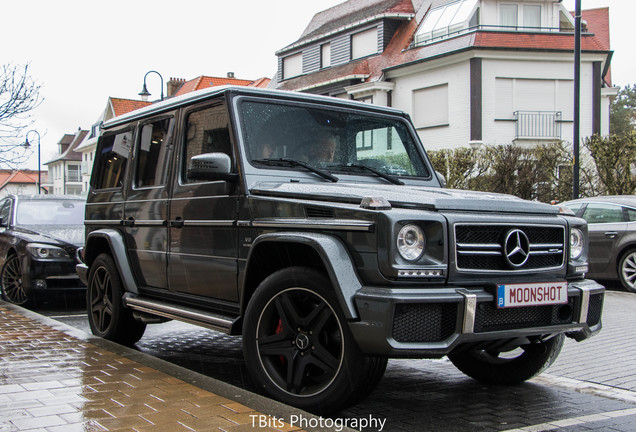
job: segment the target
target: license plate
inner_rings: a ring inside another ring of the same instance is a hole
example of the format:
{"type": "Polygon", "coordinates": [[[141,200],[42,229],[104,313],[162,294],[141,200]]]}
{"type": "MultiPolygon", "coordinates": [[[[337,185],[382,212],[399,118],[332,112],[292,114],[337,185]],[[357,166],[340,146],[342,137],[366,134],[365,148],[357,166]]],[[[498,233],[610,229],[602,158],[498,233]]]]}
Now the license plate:
{"type": "Polygon", "coordinates": [[[550,282],[548,283],[512,284],[497,285],[497,307],[502,308],[545,305],[560,304],[568,303],[567,294],[568,287],[567,282],[550,282]]]}

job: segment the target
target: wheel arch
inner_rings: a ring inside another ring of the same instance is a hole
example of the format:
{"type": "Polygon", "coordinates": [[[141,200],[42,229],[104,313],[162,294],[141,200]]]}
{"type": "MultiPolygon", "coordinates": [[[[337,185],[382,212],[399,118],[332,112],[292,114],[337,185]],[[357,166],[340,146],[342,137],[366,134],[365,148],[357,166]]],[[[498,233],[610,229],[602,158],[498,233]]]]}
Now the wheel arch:
{"type": "Polygon", "coordinates": [[[262,235],[255,240],[248,255],[245,273],[241,291],[241,310],[243,314],[257,286],[268,276],[278,270],[292,266],[305,266],[314,268],[324,271],[331,283],[342,310],[347,319],[356,319],[358,314],[353,301],[353,296],[362,286],[353,265],[353,262],[343,242],[335,237],[318,233],[302,233],[288,232],[262,235]]]}
{"type": "Polygon", "coordinates": [[[86,244],[84,248],[84,262],[89,268],[96,258],[102,253],[107,253],[112,256],[120,275],[125,291],[138,294],[138,288],[128,262],[125,243],[123,238],[117,230],[109,229],[103,229],[90,232],[86,240],[86,244]]]}

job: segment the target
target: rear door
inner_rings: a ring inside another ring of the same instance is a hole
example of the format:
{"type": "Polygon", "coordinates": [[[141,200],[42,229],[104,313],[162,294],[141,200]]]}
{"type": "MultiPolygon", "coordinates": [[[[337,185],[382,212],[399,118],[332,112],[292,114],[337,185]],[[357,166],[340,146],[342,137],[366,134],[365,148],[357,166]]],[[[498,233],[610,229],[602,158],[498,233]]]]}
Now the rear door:
{"type": "Polygon", "coordinates": [[[588,223],[588,227],[590,247],[589,257],[588,261],[589,265],[589,272],[594,274],[605,272],[617,246],[623,236],[627,227],[622,207],[618,205],[603,203],[589,203],[581,215],[588,223]]]}
{"type": "Polygon", "coordinates": [[[187,176],[187,168],[192,157],[204,153],[221,152],[229,155],[236,173],[236,159],[233,149],[228,111],[223,98],[187,109],[183,115],[182,127],[179,135],[180,147],[176,164],[168,227],[169,237],[169,267],[168,276],[170,289],[175,292],[200,296],[233,303],[238,301],[237,280],[237,217],[240,187],[236,182],[190,180],[187,176]]]}
{"type": "Polygon", "coordinates": [[[153,118],[138,124],[132,155],[132,177],[128,183],[130,188],[124,209],[123,225],[132,266],[140,287],[167,289],[167,265],[168,235],[167,229],[168,211],[168,194],[166,186],[175,120],[174,113],[153,118]]]}

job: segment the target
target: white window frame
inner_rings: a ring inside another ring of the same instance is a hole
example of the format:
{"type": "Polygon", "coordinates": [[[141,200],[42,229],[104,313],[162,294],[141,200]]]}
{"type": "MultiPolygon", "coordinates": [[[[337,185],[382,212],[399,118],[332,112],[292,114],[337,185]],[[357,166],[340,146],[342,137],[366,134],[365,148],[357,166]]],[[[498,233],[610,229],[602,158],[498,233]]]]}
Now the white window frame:
{"type": "Polygon", "coordinates": [[[303,56],[302,52],[298,53],[282,58],[282,70],[283,80],[289,79],[294,77],[302,75],[303,71],[303,66],[302,64],[303,60],[303,56]]]}
{"type": "Polygon", "coordinates": [[[500,26],[508,28],[509,27],[514,27],[521,30],[526,31],[540,30],[543,26],[544,19],[543,15],[544,9],[542,4],[536,3],[523,4],[506,2],[502,2],[498,4],[498,22],[500,26]],[[506,6],[516,7],[516,22],[512,25],[504,25],[502,18],[502,9],[506,6]],[[539,21],[538,25],[530,25],[526,21],[526,7],[534,8],[539,7],[539,21]]]}
{"type": "Polygon", "coordinates": [[[320,68],[326,68],[331,66],[331,46],[330,42],[325,44],[320,45],[320,68]]]}
{"type": "Polygon", "coordinates": [[[378,53],[378,27],[374,27],[351,35],[351,60],[367,57],[378,53]]]}

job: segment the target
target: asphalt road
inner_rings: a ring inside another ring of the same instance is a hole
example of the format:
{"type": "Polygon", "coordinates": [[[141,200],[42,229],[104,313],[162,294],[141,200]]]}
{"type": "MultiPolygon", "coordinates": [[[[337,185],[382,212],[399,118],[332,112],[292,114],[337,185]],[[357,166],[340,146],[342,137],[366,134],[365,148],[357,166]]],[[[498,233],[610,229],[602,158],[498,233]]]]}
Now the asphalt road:
{"type": "MultiPolygon", "coordinates": [[[[604,328],[599,335],[581,343],[567,340],[560,357],[546,373],[522,385],[510,387],[485,386],[463,375],[446,358],[438,360],[391,360],[384,377],[377,389],[358,405],[340,413],[339,417],[364,418],[371,417],[385,419],[383,431],[418,431],[422,430],[461,431],[551,430],[568,431],[592,430],[613,431],[636,431],[636,338],[632,335],[636,325],[636,294],[610,290],[606,297],[603,320],[604,328]]],[[[240,339],[188,324],[173,321],[150,326],[136,347],[140,351],[245,389],[255,391],[244,364],[240,339]]],[[[36,311],[82,330],[89,332],[81,297],[62,296],[38,307],[36,311]]]]}

